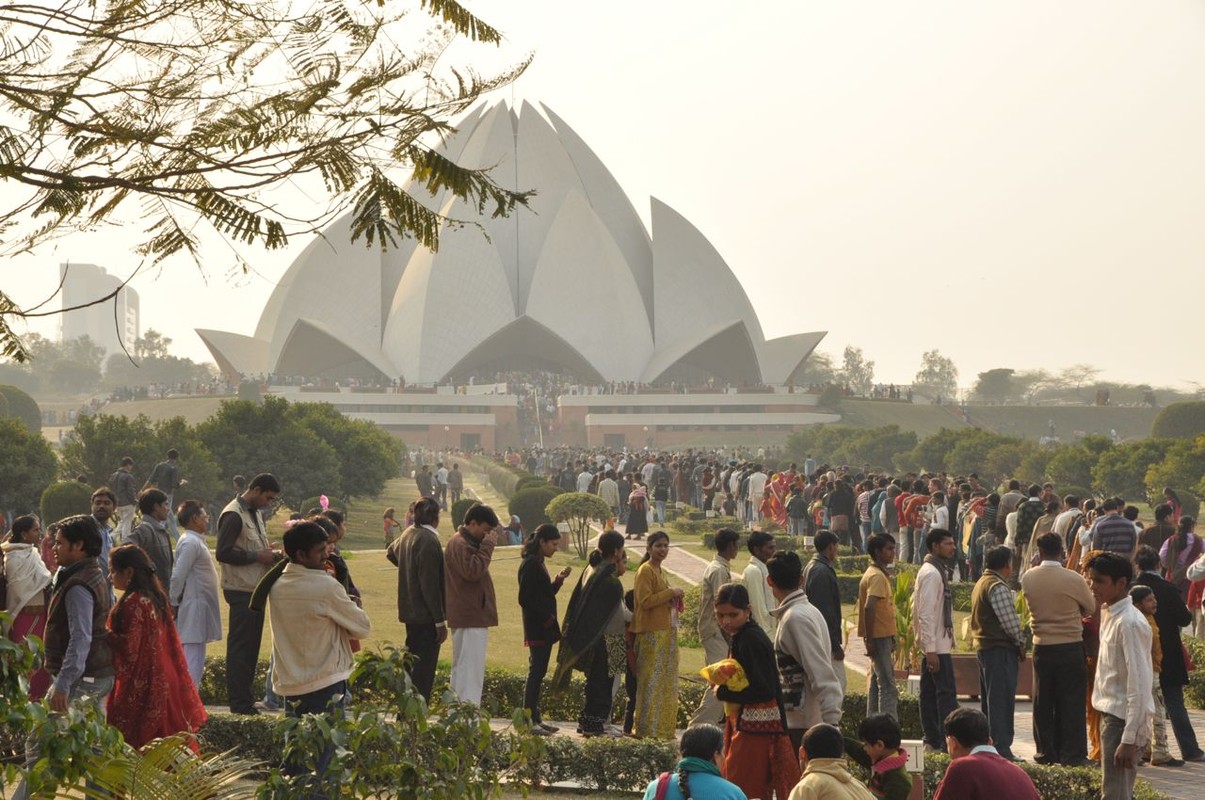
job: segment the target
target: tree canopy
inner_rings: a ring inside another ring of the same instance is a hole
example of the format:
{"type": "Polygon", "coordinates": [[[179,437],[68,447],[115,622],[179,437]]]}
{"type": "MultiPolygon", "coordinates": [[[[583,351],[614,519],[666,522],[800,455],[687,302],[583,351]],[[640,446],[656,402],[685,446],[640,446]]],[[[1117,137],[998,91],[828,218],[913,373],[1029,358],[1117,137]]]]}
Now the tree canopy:
{"type": "Polygon", "coordinates": [[[38,431],[30,431],[20,419],[10,417],[0,419],[0,510],[14,510],[20,513],[31,513],[37,510],[39,498],[44,487],[54,479],[57,466],[57,459],[49,444],[38,431]]]}
{"type": "MultiPolygon", "coordinates": [[[[3,255],[29,251],[61,235],[120,223],[124,214],[141,221],[141,231],[131,237],[146,266],[183,252],[201,266],[201,244],[206,236],[220,236],[233,246],[284,247],[290,236],[318,231],[342,212],[352,210],[352,239],[386,248],[409,236],[434,249],[446,219],[423,199],[454,194],[482,213],[506,215],[528,195],[501,186],[484,170],[460,167],[436,151],[453,120],[484,93],[508,84],[527,66],[525,61],[484,76],[458,61],[457,40],[497,45],[502,34],[453,0],[359,3],[330,0],[296,3],[286,0],[162,0],[153,4],[123,0],[54,0],[48,3],[0,2],[0,175],[6,189],[0,208],[3,255]],[[305,205],[292,201],[305,194],[306,185],[324,199],[305,205]],[[413,177],[415,194],[404,183],[413,177]]],[[[0,354],[22,362],[30,355],[10,326],[11,319],[59,312],[21,308],[0,291],[0,354]]],[[[248,263],[233,249],[229,251],[245,270],[248,263]]]]}
{"type": "Polygon", "coordinates": [[[939,350],[934,349],[923,354],[921,366],[914,379],[914,385],[928,393],[946,398],[952,398],[957,392],[958,369],[951,359],[941,354],[939,350]]]}

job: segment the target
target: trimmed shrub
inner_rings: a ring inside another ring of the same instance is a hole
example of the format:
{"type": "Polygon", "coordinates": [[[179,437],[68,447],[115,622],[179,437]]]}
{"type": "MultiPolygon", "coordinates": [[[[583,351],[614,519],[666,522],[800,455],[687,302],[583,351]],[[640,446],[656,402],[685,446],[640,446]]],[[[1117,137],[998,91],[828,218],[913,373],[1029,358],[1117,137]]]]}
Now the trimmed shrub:
{"type": "Polygon", "coordinates": [[[524,470],[512,467],[485,457],[473,457],[473,463],[486,471],[490,483],[493,488],[508,499],[516,493],[518,483],[521,479],[534,476],[524,470]]]}
{"type": "Polygon", "coordinates": [[[8,408],[6,415],[15,417],[21,420],[31,433],[40,433],[42,429],[42,420],[40,408],[34,398],[24,391],[13,385],[0,385],[0,394],[6,399],[8,408]]]}
{"type": "Polygon", "coordinates": [[[525,476],[520,478],[516,483],[515,492],[516,494],[528,488],[555,488],[560,489],[544,478],[538,476],[525,473],[525,476]]]}
{"type": "MultiPolygon", "coordinates": [[[[1166,438],[1191,439],[1205,432],[1205,401],[1189,401],[1171,404],[1160,411],[1153,422],[1150,434],[1152,438],[1166,438]]],[[[0,387],[1,392],[9,387],[0,387]]]]}
{"type": "Polygon", "coordinates": [[[321,506],[320,499],[317,495],[300,501],[299,508],[293,510],[304,515],[316,508],[320,510],[321,506]]]}
{"type": "Polygon", "coordinates": [[[452,504],[449,514],[451,522],[455,528],[459,528],[462,524],[467,510],[478,501],[472,498],[464,497],[452,504]]]}
{"type": "Polygon", "coordinates": [[[44,490],[40,503],[41,518],[48,524],[76,514],[89,514],[91,510],[91,499],[92,488],[77,481],[62,481],[51,485],[44,490]]]}
{"type": "Polygon", "coordinates": [[[521,489],[509,500],[508,507],[509,514],[519,517],[526,531],[531,532],[537,526],[551,521],[545,511],[549,502],[558,495],[565,493],[561,489],[548,485],[521,489]]]}

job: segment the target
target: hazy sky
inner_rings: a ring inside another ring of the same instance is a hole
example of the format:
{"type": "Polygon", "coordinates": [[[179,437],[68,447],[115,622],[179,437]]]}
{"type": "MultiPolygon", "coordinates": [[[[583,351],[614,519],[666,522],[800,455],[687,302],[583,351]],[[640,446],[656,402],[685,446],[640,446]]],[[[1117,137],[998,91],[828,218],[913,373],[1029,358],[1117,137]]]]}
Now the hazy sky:
{"type": "MultiPolygon", "coordinates": [[[[490,1],[470,5],[508,35],[504,57],[534,52],[536,61],[505,97],[544,102],[575,129],[609,167],[647,223],[649,195],[675,207],[710,239],[745,286],[768,336],[811,330],[830,331],[820,349],[837,355],[850,342],[863,348],[881,381],[910,381],[925,350],[938,348],[957,362],[964,386],[992,366],[1057,369],[1078,362],[1094,363],[1110,378],[1172,385],[1205,378],[1200,312],[1205,272],[1205,4],[1183,0],[1137,3],[1120,0],[852,2],[848,0],[771,0],[742,4],[704,0],[570,4],[548,0],[490,1]]],[[[232,279],[219,270],[204,279],[183,259],[136,279],[144,323],[174,338],[183,355],[209,359],[194,326],[250,333],[275,280],[304,242],[289,253],[262,256],[252,277],[232,279]]],[[[62,260],[89,261],[121,274],[137,266],[120,235],[69,238],[37,255],[4,263],[3,286],[25,302],[52,290],[62,260]]]]}

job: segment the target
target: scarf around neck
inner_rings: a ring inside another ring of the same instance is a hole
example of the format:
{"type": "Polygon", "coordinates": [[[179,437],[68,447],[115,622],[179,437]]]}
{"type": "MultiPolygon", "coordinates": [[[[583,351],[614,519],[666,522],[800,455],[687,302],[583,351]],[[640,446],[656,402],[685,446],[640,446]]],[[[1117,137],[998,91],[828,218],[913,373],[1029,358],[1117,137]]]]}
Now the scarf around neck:
{"type": "Polygon", "coordinates": [[[938,570],[943,582],[943,625],[948,636],[953,640],[953,624],[952,591],[949,581],[953,569],[944,561],[931,553],[924,557],[924,563],[931,564],[938,570]]]}
{"type": "Polygon", "coordinates": [[[675,772],[696,773],[708,773],[718,777],[722,775],[719,768],[714,762],[708,760],[696,757],[685,757],[678,762],[674,769],[675,772]]]}

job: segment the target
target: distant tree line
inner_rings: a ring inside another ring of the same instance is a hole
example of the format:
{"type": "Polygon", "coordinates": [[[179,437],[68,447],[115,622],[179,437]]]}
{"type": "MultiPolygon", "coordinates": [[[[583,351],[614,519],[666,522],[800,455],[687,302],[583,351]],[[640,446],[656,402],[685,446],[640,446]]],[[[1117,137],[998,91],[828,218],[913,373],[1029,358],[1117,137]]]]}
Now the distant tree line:
{"type": "Polygon", "coordinates": [[[34,395],[51,394],[86,394],[126,387],[210,382],[217,376],[216,369],[210,364],[200,364],[189,359],[170,355],[169,348],[173,340],[150,328],[132,343],[129,354],[117,353],[106,356],[105,349],[86,336],[59,342],[33,333],[23,339],[32,359],[24,364],[12,362],[0,363],[0,383],[14,385],[34,395]]]}
{"type": "MultiPolygon", "coordinates": [[[[974,428],[944,429],[922,439],[915,432],[903,431],[896,425],[872,428],[837,425],[814,425],[793,434],[786,440],[784,460],[800,463],[809,455],[823,463],[857,466],[869,464],[874,470],[942,472],[961,475],[977,472],[983,484],[993,486],[1013,478],[1026,482],[1053,482],[1059,494],[1076,493],[1085,496],[1120,496],[1132,501],[1147,501],[1157,504],[1165,486],[1176,489],[1188,513],[1196,514],[1200,497],[1205,499],[1205,403],[1190,403],[1199,407],[1199,429],[1192,435],[1175,438],[1166,435],[1115,444],[1108,436],[1090,435],[1071,443],[1044,444],[1018,437],[997,434],[974,428]]],[[[1161,429],[1157,418],[1155,430],[1161,429]]]]}
{"type": "Polygon", "coordinates": [[[135,480],[141,485],[170,448],[179,450],[180,475],[189,482],[182,494],[218,504],[232,497],[231,478],[238,473],[248,477],[268,471],[282,479],[284,501],[293,507],[305,499],[324,494],[338,501],[381,494],[388,480],[397,476],[407,450],[402,442],[370,422],[349,419],[327,403],[292,403],[269,396],[261,403],[245,400],[224,401],[214,417],[192,426],[181,417],[152,423],[144,414],[132,419],[123,416],[97,415],[80,417],[58,456],[39,433],[30,431],[16,418],[0,419],[0,510],[26,513],[37,510],[42,492],[57,479],[73,481],[81,478],[90,487],[104,485],[126,455],[135,460],[135,480]]]}

